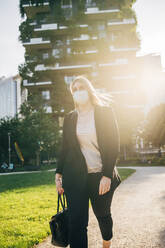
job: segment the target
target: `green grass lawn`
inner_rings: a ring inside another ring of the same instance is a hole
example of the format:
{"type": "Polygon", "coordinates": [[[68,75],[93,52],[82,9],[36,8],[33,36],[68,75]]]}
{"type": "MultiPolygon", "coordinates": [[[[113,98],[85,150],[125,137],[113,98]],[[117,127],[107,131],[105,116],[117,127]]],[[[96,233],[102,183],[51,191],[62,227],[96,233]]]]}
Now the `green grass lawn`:
{"type": "Polygon", "coordinates": [[[134,169],[130,169],[126,168],[128,169],[124,168],[118,168],[118,171],[121,177],[122,181],[124,180],[129,176],[137,170],[134,169]]]}
{"type": "MultiPolygon", "coordinates": [[[[0,176],[0,248],[29,248],[36,244],[40,242],[50,234],[49,221],[52,215],[56,214],[57,204],[57,196],[56,187],[54,181],[54,171],[52,172],[42,171],[44,172],[26,174],[16,175],[8,175],[0,176]]],[[[130,169],[126,169],[118,169],[122,179],[123,180],[136,170],[130,169]]]]}

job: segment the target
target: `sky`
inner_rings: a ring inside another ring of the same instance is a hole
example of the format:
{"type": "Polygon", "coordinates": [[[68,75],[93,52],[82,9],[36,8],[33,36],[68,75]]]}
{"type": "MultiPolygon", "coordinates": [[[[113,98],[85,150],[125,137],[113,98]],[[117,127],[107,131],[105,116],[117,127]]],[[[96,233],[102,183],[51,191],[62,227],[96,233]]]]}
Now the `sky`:
{"type": "Polygon", "coordinates": [[[135,10],[137,18],[138,23],[137,30],[139,32],[141,41],[141,50],[137,53],[138,57],[139,55],[143,55],[149,53],[157,53],[161,55],[161,60],[163,68],[165,68],[165,26],[164,28],[165,20],[165,1],[163,0],[137,0],[137,2],[133,5],[133,9],[135,10]]]}
{"type": "Polygon", "coordinates": [[[17,74],[18,74],[18,65],[24,62],[24,49],[22,45],[18,40],[19,32],[19,25],[21,20],[19,12],[19,0],[4,0],[0,1],[0,23],[1,27],[0,28],[1,32],[0,45],[0,77],[5,76],[13,76],[17,74]]]}
{"type": "MultiPolygon", "coordinates": [[[[18,65],[24,62],[24,49],[22,45],[18,40],[19,32],[19,25],[21,20],[19,12],[19,0],[6,0],[4,1],[0,1],[0,20],[1,28],[0,51],[0,77],[5,76],[12,76],[18,74],[18,65]]],[[[157,53],[161,55],[161,59],[163,68],[165,68],[165,34],[164,30],[165,16],[165,0],[138,0],[133,6],[133,8],[136,12],[138,24],[137,31],[139,32],[141,41],[141,49],[137,54],[138,56],[143,55],[149,53],[157,53]]]]}

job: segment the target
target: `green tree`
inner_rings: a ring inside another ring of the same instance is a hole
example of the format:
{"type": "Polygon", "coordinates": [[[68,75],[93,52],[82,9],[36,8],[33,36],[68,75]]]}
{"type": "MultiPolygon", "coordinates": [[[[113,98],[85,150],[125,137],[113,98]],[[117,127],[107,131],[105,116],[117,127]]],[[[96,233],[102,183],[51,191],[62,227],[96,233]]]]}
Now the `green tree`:
{"type": "Polygon", "coordinates": [[[58,156],[58,150],[60,139],[59,125],[58,118],[55,118],[53,115],[47,114],[41,103],[36,101],[36,103],[31,105],[30,106],[29,102],[24,103],[21,107],[22,123],[21,128],[21,132],[22,136],[20,142],[20,146],[23,147],[25,159],[29,162],[33,160],[37,159],[36,163],[38,164],[38,156],[40,155],[41,158],[48,160],[50,160],[50,158],[54,158],[58,156]],[[34,106],[36,104],[38,104],[38,107],[37,112],[34,106]]]}
{"type": "Polygon", "coordinates": [[[39,165],[39,160],[48,160],[53,159],[58,157],[61,140],[62,133],[61,133],[58,119],[58,115],[54,116],[50,114],[47,114],[44,108],[41,103],[42,99],[34,97],[33,100],[31,96],[31,99],[21,105],[20,112],[21,116],[17,116],[13,118],[4,118],[0,120],[0,162],[4,161],[8,162],[8,132],[12,133],[11,134],[11,146],[12,150],[11,154],[12,158],[12,162],[18,163],[18,158],[17,158],[14,146],[14,142],[17,142],[20,148],[23,155],[25,161],[25,165],[32,164],[39,165]],[[35,103],[33,102],[35,98],[35,103]]]}
{"type": "Polygon", "coordinates": [[[128,154],[132,154],[130,153],[133,152],[133,134],[134,136],[137,132],[138,127],[142,120],[143,122],[144,118],[144,114],[141,110],[137,109],[129,108],[125,108],[121,106],[117,108],[117,117],[119,126],[120,136],[121,150],[121,154],[123,154],[124,158],[125,159],[126,159],[128,154]]]}
{"type": "Polygon", "coordinates": [[[13,145],[15,140],[17,140],[17,137],[20,137],[21,131],[21,123],[17,115],[16,117],[12,118],[9,117],[0,119],[0,161],[1,163],[5,161],[8,163],[8,150],[9,146],[8,141],[8,134],[10,131],[11,143],[11,158],[17,161],[16,155],[14,151],[14,147],[13,145]]]}
{"type": "Polygon", "coordinates": [[[152,144],[158,147],[165,145],[165,104],[163,103],[161,104],[156,106],[151,109],[147,116],[146,121],[144,134],[144,138],[149,142],[152,142],[152,144]]]}

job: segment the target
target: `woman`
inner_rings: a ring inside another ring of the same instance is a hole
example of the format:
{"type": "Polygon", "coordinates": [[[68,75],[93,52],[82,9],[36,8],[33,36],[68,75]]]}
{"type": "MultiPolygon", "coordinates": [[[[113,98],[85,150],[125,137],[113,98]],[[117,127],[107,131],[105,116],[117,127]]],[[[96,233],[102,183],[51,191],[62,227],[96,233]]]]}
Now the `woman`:
{"type": "Polygon", "coordinates": [[[116,167],[116,163],[120,148],[120,141],[117,122],[113,109],[110,105],[112,101],[109,95],[104,93],[98,93],[89,80],[83,76],[79,76],[74,79],[70,86],[70,90],[74,101],[75,109],[65,115],[63,127],[63,142],[60,157],[57,164],[57,168],[55,174],[55,180],[57,192],[61,193],[65,192],[69,214],[69,239],[71,248],[87,248],[88,246],[87,228],[88,224],[88,219],[89,199],[90,199],[93,211],[97,219],[103,240],[103,248],[109,248],[111,244],[111,240],[113,236],[113,222],[110,209],[113,194],[115,190],[121,182],[121,180],[116,167]]]}

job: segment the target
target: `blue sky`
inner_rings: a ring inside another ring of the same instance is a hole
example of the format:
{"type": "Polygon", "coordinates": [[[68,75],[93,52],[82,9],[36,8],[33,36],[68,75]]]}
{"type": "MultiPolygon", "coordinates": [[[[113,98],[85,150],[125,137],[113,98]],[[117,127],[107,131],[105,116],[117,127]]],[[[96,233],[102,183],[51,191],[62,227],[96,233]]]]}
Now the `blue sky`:
{"type": "MultiPolygon", "coordinates": [[[[21,18],[19,12],[19,0],[4,0],[0,2],[0,18],[1,28],[0,51],[0,76],[10,76],[14,75],[18,73],[18,65],[24,62],[24,49],[21,43],[18,41],[19,31],[18,29],[21,18]]],[[[165,1],[161,0],[137,0],[133,7],[136,12],[138,20],[138,26],[137,30],[140,34],[141,42],[141,49],[137,55],[141,55],[149,53],[157,53],[161,54],[162,58],[162,65],[165,69],[165,34],[164,30],[165,16],[165,1]]]]}

